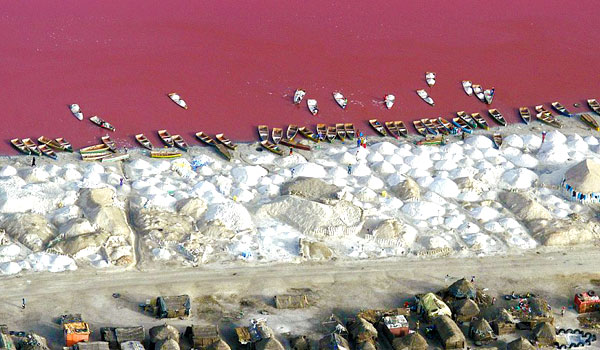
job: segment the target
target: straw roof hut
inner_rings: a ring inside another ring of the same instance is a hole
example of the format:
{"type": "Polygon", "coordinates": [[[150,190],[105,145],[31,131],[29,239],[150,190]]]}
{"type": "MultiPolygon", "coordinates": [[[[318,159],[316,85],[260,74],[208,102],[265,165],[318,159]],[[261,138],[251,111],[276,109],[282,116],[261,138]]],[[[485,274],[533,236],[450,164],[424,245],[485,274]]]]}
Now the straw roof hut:
{"type": "Polygon", "coordinates": [[[376,339],[378,335],[378,333],[374,326],[370,323],[362,318],[359,317],[352,321],[348,325],[348,329],[353,339],[355,339],[357,343],[359,342],[372,341],[376,339]]]}
{"type": "Polygon", "coordinates": [[[191,325],[186,328],[184,334],[190,341],[190,342],[194,348],[205,348],[213,344],[218,342],[220,339],[218,330],[218,326],[214,325],[201,326],[197,325],[191,325]]]}
{"type": "Polygon", "coordinates": [[[466,340],[464,335],[460,329],[452,319],[446,315],[442,315],[435,318],[433,321],[435,328],[441,340],[441,342],[445,349],[461,349],[465,347],[466,340]]]}
{"type": "Polygon", "coordinates": [[[332,333],[325,336],[319,340],[318,345],[318,350],[350,350],[349,344],[347,340],[339,334],[335,333],[332,333]]]}
{"type": "Polygon", "coordinates": [[[497,335],[501,335],[508,334],[512,333],[516,331],[516,322],[514,318],[507,310],[503,308],[500,311],[497,317],[491,323],[491,325],[497,335]]]}
{"type": "Polygon", "coordinates": [[[428,350],[428,345],[426,339],[417,332],[398,338],[393,339],[393,350],[428,350]]]}
{"type": "Polygon", "coordinates": [[[220,339],[219,340],[219,341],[210,345],[208,348],[207,346],[207,350],[231,350],[231,348],[224,340],[220,339]]]}
{"type": "Polygon", "coordinates": [[[541,322],[536,325],[533,330],[533,335],[535,340],[539,343],[543,345],[553,345],[556,341],[556,332],[554,328],[550,323],[546,322],[541,322]]]}
{"type": "Polygon", "coordinates": [[[290,339],[290,344],[292,349],[295,350],[310,350],[310,343],[306,336],[302,335],[303,336],[297,336],[290,339]]]}
{"type": "Polygon", "coordinates": [[[74,346],[75,349],[80,350],[109,350],[109,343],[104,341],[87,342],[83,341],[82,342],[76,343],[74,346]]]}
{"type": "Polygon", "coordinates": [[[474,284],[464,278],[458,280],[448,287],[448,293],[453,297],[457,299],[462,299],[466,298],[475,299],[476,297],[476,289],[474,284]]]}
{"type": "Polygon", "coordinates": [[[304,294],[300,295],[291,295],[285,294],[287,295],[278,295],[274,296],[274,301],[276,308],[281,309],[292,309],[305,308],[310,306],[307,295],[304,294]]]}
{"type": "Polygon", "coordinates": [[[521,336],[515,340],[507,344],[507,350],[536,350],[536,349],[528,340],[521,336]]]}
{"type": "Polygon", "coordinates": [[[486,342],[491,341],[497,339],[492,328],[488,322],[485,318],[479,318],[471,322],[469,332],[470,337],[477,342],[486,342]]]}
{"type": "Polygon", "coordinates": [[[358,350],[376,350],[376,348],[373,342],[371,341],[364,341],[366,342],[361,342],[357,343],[356,348],[358,350]]]}
{"type": "Polygon", "coordinates": [[[160,340],[157,342],[155,344],[154,350],[180,350],[179,342],[174,339],[162,339],[164,340],[160,340]]]}
{"type": "Polygon", "coordinates": [[[255,343],[255,349],[258,350],[285,350],[282,344],[275,337],[271,337],[269,338],[263,339],[255,343]]]}
{"type": "Polygon", "coordinates": [[[165,324],[150,328],[149,333],[150,338],[151,342],[156,343],[162,340],[172,339],[178,342],[179,340],[179,331],[174,327],[170,325],[165,324]]]}
{"type": "Polygon", "coordinates": [[[442,315],[451,316],[452,313],[449,307],[439,298],[435,294],[431,293],[427,293],[419,298],[419,305],[418,307],[420,312],[423,312],[428,320],[431,320],[436,317],[442,315]]]}
{"type": "Polygon", "coordinates": [[[600,193],[600,164],[590,159],[586,159],[572,167],[565,173],[565,177],[566,183],[572,186],[575,191],[586,194],[591,193],[600,193]]]}
{"type": "Polygon", "coordinates": [[[143,342],[145,338],[145,332],[143,326],[138,326],[136,327],[104,327],[100,328],[101,338],[104,341],[108,342],[111,349],[118,349],[120,343],[130,341],[134,341],[143,342]]]}
{"type": "Polygon", "coordinates": [[[530,313],[532,317],[547,318],[553,318],[548,302],[544,299],[540,298],[529,298],[529,306],[531,309],[530,313]]]}
{"type": "Polygon", "coordinates": [[[471,299],[460,299],[453,303],[453,307],[454,315],[456,320],[462,322],[468,322],[474,317],[478,316],[480,312],[478,305],[471,299]]]}

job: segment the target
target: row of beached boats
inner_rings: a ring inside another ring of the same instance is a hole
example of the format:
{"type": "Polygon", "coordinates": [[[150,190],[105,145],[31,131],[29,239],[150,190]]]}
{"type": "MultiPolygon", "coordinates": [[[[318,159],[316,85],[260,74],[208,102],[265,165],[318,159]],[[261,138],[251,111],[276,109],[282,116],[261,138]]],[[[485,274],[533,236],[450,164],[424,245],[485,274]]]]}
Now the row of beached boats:
{"type": "Polygon", "coordinates": [[[57,158],[55,151],[62,151],[73,152],[72,146],[66,139],[62,138],[50,139],[44,136],[40,136],[37,143],[30,138],[26,138],[22,139],[16,138],[10,140],[11,144],[19,151],[27,155],[35,155],[39,156],[44,155],[56,160],[57,158]]]}

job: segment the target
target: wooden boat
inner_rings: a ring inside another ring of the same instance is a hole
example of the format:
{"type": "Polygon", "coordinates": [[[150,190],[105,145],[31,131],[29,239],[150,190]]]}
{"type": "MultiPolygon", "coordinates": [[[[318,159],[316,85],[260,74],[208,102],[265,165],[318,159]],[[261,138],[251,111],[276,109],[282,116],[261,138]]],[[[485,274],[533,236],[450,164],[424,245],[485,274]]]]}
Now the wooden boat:
{"type": "Polygon", "coordinates": [[[182,155],[180,152],[176,151],[151,151],[150,154],[152,158],[172,158],[181,157],[182,155]]]}
{"type": "Polygon", "coordinates": [[[40,136],[38,139],[38,142],[42,144],[44,144],[54,149],[59,150],[64,150],[64,147],[59,143],[56,140],[50,139],[44,136],[40,136]]]}
{"type": "Polygon", "coordinates": [[[500,148],[502,144],[503,138],[502,140],[502,135],[499,133],[494,133],[492,136],[492,140],[497,149],[501,149],[500,148]]]}
{"type": "Polygon", "coordinates": [[[45,144],[41,144],[37,146],[43,155],[53,159],[57,159],[57,155],[56,154],[50,147],[45,144]]]}
{"type": "Polygon", "coordinates": [[[152,144],[143,133],[141,134],[134,135],[138,143],[144,147],[150,150],[154,149],[152,144]]]}
{"type": "Polygon", "coordinates": [[[267,140],[264,140],[260,142],[263,147],[272,152],[279,155],[283,155],[283,151],[274,144],[267,140]]]}
{"type": "Polygon", "coordinates": [[[536,114],[536,118],[542,122],[555,127],[560,128],[562,127],[562,124],[557,120],[548,112],[539,112],[536,114]]]}
{"type": "Polygon", "coordinates": [[[458,113],[457,111],[457,116],[465,122],[470,128],[475,129],[477,128],[477,124],[475,120],[468,114],[463,111],[459,111],[458,113]]]}
{"type": "Polygon", "coordinates": [[[130,154],[128,153],[115,153],[101,159],[102,162],[113,162],[118,161],[125,160],[130,158],[130,154]]]}
{"type": "Polygon", "coordinates": [[[468,133],[472,133],[473,129],[462,119],[460,117],[456,117],[452,119],[452,122],[453,124],[464,132],[468,133]]]}
{"type": "Polygon", "coordinates": [[[280,128],[273,128],[272,131],[272,137],[274,144],[279,144],[280,141],[283,137],[283,130],[280,128]]]}
{"type": "Polygon", "coordinates": [[[597,131],[600,131],[600,126],[596,120],[589,114],[587,113],[585,113],[580,116],[581,120],[597,131]]]}
{"type": "Polygon", "coordinates": [[[485,129],[485,130],[489,130],[489,126],[487,122],[480,114],[481,113],[475,113],[471,114],[472,119],[476,122],[479,127],[485,129]]]}
{"type": "Polygon", "coordinates": [[[82,154],[86,154],[110,152],[110,147],[103,143],[101,144],[94,145],[86,147],[84,147],[78,151],[82,154]]]}
{"type": "Polygon", "coordinates": [[[216,146],[216,142],[209,136],[205,134],[206,133],[199,131],[201,132],[197,132],[195,135],[198,139],[208,145],[212,146],[216,146]]]}
{"type": "Polygon", "coordinates": [[[310,140],[315,142],[319,142],[319,139],[317,135],[316,135],[312,132],[306,127],[300,127],[298,130],[301,135],[306,138],[310,140]]]}
{"type": "Polygon", "coordinates": [[[38,148],[36,144],[29,138],[24,138],[26,139],[22,139],[22,143],[30,150],[32,154],[37,154],[35,155],[41,156],[41,152],[38,148]]]}
{"type": "Polygon", "coordinates": [[[286,132],[286,138],[291,141],[292,140],[295,138],[298,132],[298,126],[293,124],[289,124],[287,129],[286,132]]]}
{"type": "Polygon", "coordinates": [[[299,105],[306,94],[305,90],[301,89],[297,89],[294,94],[293,98],[293,102],[295,105],[299,105]]]}
{"type": "Polygon", "coordinates": [[[426,72],[425,76],[427,84],[430,87],[434,86],[436,81],[436,73],[434,72],[426,72]]]}
{"type": "Polygon", "coordinates": [[[167,130],[163,129],[158,131],[158,134],[161,139],[166,145],[170,147],[174,147],[175,146],[171,135],[170,134],[167,130]]]}
{"type": "Polygon", "coordinates": [[[172,139],[176,147],[186,152],[188,151],[188,146],[187,144],[181,135],[177,134],[172,136],[172,139]]]}
{"type": "Polygon", "coordinates": [[[488,112],[491,118],[493,119],[499,124],[503,126],[505,126],[507,125],[506,121],[501,113],[496,109],[489,109],[488,112]]]}
{"type": "Polygon", "coordinates": [[[422,121],[422,122],[425,127],[427,132],[432,135],[437,135],[438,133],[435,127],[430,121],[429,119],[425,118],[420,120],[422,121]]]}
{"type": "Polygon", "coordinates": [[[390,134],[391,135],[397,139],[399,138],[399,134],[397,126],[395,122],[393,121],[387,121],[384,123],[386,127],[390,134]]]}
{"type": "Polygon", "coordinates": [[[114,132],[116,130],[114,126],[97,116],[93,116],[89,118],[91,122],[101,127],[109,130],[114,132]]]}
{"type": "Polygon", "coordinates": [[[550,111],[546,109],[543,105],[536,105],[535,108],[536,112],[541,113],[547,114],[553,117],[554,117],[550,111]]]}
{"type": "Polygon", "coordinates": [[[465,92],[468,96],[471,96],[473,93],[473,86],[471,81],[467,81],[463,80],[462,83],[463,88],[465,92]]]}
{"type": "Polygon", "coordinates": [[[395,96],[392,94],[388,94],[384,96],[384,102],[387,109],[391,109],[395,102],[395,96]]]}
{"type": "Polygon", "coordinates": [[[310,151],[311,149],[311,147],[306,145],[301,144],[284,138],[284,139],[281,140],[280,143],[286,146],[303,150],[310,151]]]}
{"type": "Polygon", "coordinates": [[[429,119],[430,123],[434,126],[436,131],[441,134],[446,135],[450,134],[449,133],[449,130],[442,124],[440,123],[438,119],[429,119]]]}
{"type": "Polygon", "coordinates": [[[595,113],[600,115],[600,103],[598,103],[596,99],[588,99],[587,101],[588,105],[595,113]]]}
{"type": "Polygon", "coordinates": [[[571,113],[566,109],[563,105],[556,101],[551,103],[551,106],[560,113],[568,117],[572,117],[571,113]]]}
{"type": "Polygon", "coordinates": [[[491,104],[494,96],[495,89],[493,87],[492,89],[488,89],[484,90],[484,95],[485,101],[487,104],[491,104]]]}
{"type": "Polygon", "coordinates": [[[171,92],[173,93],[169,93],[168,96],[171,100],[179,106],[187,110],[188,108],[187,104],[186,103],[180,96],[180,95],[175,92],[171,92]]]}
{"type": "Polygon", "coordinates": [[[369,123],[377,132],[383,136],[387,136],[387,134],[384,128],[380,122],[376,119],[373,119],[369,120],[369,123]]]}
{"type": "Polygon", "coordinates": [[[412,122],[416,131],[423,136],[426,136],[427,134],[426,128],[422,121],[418,120],[416,120],[412,122]]]}
{"type": "Polygon", "coordinates": [[[408,136],[408,132],[406,127],[403,121],[397,121],[393,122],[395,123],[397,130],[398,134],[401,136],[406,137],[408,136]]]}
{"type": "Polygon", "coordinates": [[[269,130],[267,125],[259,125],[258,127],[258,131],[259,137],[261,141],[268,140],[269,136],[269,130]]]}
{"type": "Polygon", "coordinates": [[[82,121],[83,119],[83,114],[78,104],[71,104],[70,103],[69,108],[71,112],[78,120],[82,121]]]}
{"type": "Polygon", "coordinates": [[[528,108],[526,107],[520,107],[519,109],[519,113],[521,117],[525,124],[529,124],[531,121],[531,114],[528,108]]]}
{"type": "Polygon", "coordinates": [[[317,101],[316,99],[308,99],[307,102],[307,106],[310,112],[314,115],[316,115],[318,112],[319,111],[317,101]]]}
{"type": "Polygon", "coordinates": [[[56,138],[55,141],[62,146],[63,149],[68,152],[73,152],[73,148],[71,144],[64,138],[60,137],[61,138],[56,138]]]}
{"type": "Polygon", "coordinates": [[[238,146],[231,141],[231,140],[226,137],[225,137],[223,133],[221,133],[216,135],[215,134],[215,138],[226,147],[232,150],[235,150],[237,147],[238,146]]]}
{"type": "Polygon", "coordinates": [[[438,120],[447,130],[449,130],[451,134],[456,134],[458,129],[456,129],[458,128],[442,117],[439,117],[438,120]]]}
{"type": "Polygon", "coordinates": [[[336,130],[335,126],[328,126],[327,129],[326,134],[327,142],[328,140],[331,144],[336,137],[336,130]]]}
{"type": "Polygon", "coordinates": [[[320,141],[324,141],[326,139],[327,127],[325,124],[321,123],[318,123],[316,127],[317,135],[320,141]]]}
{"type": "Polygon", "coordinates": [[[482,89],[481,85],[472,85],[473,91],[473,92],[478,99],[483,102],[486,102],[483,87],[482,89]]]}
{"type": "Polygon", "coordinates": [[[422,99],[427,103],[432,106],[434,106],[435,105],[434,100],[430,97],[429,96],[425,90],[421,89],[416,91],[418,92],[417,93],[421,99],[422,99]]]}
{"type": "Polygon", "coordinates": [[[215,148],[216,148],[221,155],[229,161],[232,159],[232,156],[230,152],[228,151],[227,147],[220,143],[214,143],[215,148]]]}
{"type": "Polygon", "coordinates": [[[345,123],[344,126],[344,128],[346,132],[346,136],[351,140],[353,140],[356,136],[356,131],[354,126],[353,123],[345,123]]]}
{"type": "Polygon", "coordinates": [[[346,133],[345,128],[343,123],[336,123],[335,128],[337,136],[342,142],[344,141],[346,137],[346,133]]]}
{"type": "Polygon", "coordinates": [[[420,140],[415,143],[417,145],[442,145],[446,144],[446,141],[444,135],[427,135],[422,139],[420,140]]]}
{"type": "Polygon", "coordinates": [[[31,150],[22,142],[22,140],[15,138],[16,139],[11,139],[10,141],[13,146],[21,152],[25,154],[30,155],[31,154],[31,150]]]}
{"type": "Polygon", "coordinates": [[[98,161],[111,156],[115,154],[111,152],[107,150],[107,151],[95,153],[83,153],[81,154],[82,160],[87,161],[98,161]]]}
{"type": "Polygon", "coordinates": [[[338,105],[343,109],[345,109],[348,103],[348,99],[343,96],[340,92],[333,92],[333,97],[338,105]]]}
{"type": "Polygon", "coordinates": [[[111,137],[107,135],[102,137],[101,138],[102,142],[113,152],[116,152],[116,143],[110,138],[111,137]]]}

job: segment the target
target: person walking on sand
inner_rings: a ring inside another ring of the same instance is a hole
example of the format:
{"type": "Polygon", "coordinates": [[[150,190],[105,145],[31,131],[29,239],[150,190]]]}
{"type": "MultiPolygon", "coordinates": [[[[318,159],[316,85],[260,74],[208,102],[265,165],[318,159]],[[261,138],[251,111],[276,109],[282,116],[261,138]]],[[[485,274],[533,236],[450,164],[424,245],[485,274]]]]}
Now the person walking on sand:
{"type": "Polygon", "coordinates": [[[566,308],[564,305],[561,309],[561,317],[564,316],[566,309],[566,308]]]}
{"type": "Polygon", "coordinates": [[[291,176],[293,179],[295,172],[295,168],[292,168],[291,171],[291,176]]]}
{"type": "Polygon", "coordinates": [[[475,279],[475,278],[474,274],[471,279],[471,283],[474,283],[475,279]]]}
{"type": "Polygon", "coordinates": [[[359,138],[357,138],[357,147],[360,147],[361,145],[361,139],[359,138]]]}
{"type": "Polygon", "coordinates": [[[352,167],[349,163],[348,168],[348,174],[350,175],[352,171],[352,167]]]}
{"type": "Polygon", "coordinates": [[[22,309],[25,309],[26,305],[26,299],[24,298],[22,298],[22,309]]]}
{"type": "Polygon", "coordinates": [[[34,155],[32,158],[32,161],[31,166],[34,167],[36,166],[36,159],[34,155]]]}
{"type": "Polygon", "coordinates": [[[293,148],[290,148],[289,152],[289,156],[292,156],[293,154],[293,148]]]}
{"type": "Polygon", "coordinates": [[[547,132],[546,131],[542,131],[542,143],[544,143],[546,136],[547,132]]]}

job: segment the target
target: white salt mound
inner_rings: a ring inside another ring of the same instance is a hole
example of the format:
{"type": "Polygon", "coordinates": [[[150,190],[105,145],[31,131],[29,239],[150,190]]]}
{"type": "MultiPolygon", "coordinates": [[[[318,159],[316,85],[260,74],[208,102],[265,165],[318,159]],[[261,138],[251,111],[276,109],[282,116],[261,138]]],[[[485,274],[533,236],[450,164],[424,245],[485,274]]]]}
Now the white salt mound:
{"type": "Polygon", "coordinates": [[[7,177],[17,175],[17,171],[14,167],[7,165],[6,166],[2,166],[0,169],[0,177],[7,177]]]}
{"type": "Polygon", "coordinates": [[[448,198],[456,198],[460,192],[456,183],[448,178],[444,178],[436,177],[433,182],[429,186],[429,190],[433,191],[443,197],[448,198]]]}
{"type": "Polygon", "coordinates": [[[518,135],[512,134],[503,138],[503,145],[513,147],[518,149],[522,149],[524,146],[524,142],[522,138],[518,135]]]}
{"type": "Polygon", "coordinates": [[[443,216],[445,212],[444,208],[438,204],[424,201],[418,202],[410,202],[406,204],[402,207],[402,211],[407,215],[412,218],[416,220],[426,220],[432,217],[439,216],[443,216]]]}
{"type": "Polygon", "coordinates": [[[392,155],[399,148],[390,143],[386,141],[387,142],[381,142],[376,144],[371,147],[372,150],[374,150],[382,155],[392,155]]]}
{"type": "Polygon", "coordinates": [[[260,166],[256,165],[254,166],[243,166],[234,168],[231,170],[231,174],[236,182],[245,184],[248,186],[255,186],[258,182],[260,178],[267,175],[268,171],[264,168],[260,166]]]}
{"type": "Polygon", "coordinates": [[[530,170],[522,168],[512,169],[505,172],[502,176],[502,180],[509,188],[522,189],[526,189],[531,188],[534,182],[538,180],[538,176],[530,170]]]}
{"type": "Polygon", "coordinates": [[[526,134],[528,135],[523,135],[522,138],[524,145],[523,147],[530,150],[534,150],[539,149],[542,143],[541,137],[531,134],[526,134]]]}
{"type": "Polygon", "coordinates": [[[304,163],[296,166],[291,169],[295,171],[294,172],[295,176],[301,177],[322,178],[327,177],[327,171],[320,165],[313,163],[304,163]]]}
{"type": "Polygon", "coordinates": [[[465,143],[474,147],[481,149],[489,148],[493,147],[493,143],[491,139],[485,136],[481,135],[477,135],[469,137],[465,140],[465,143]]]}

